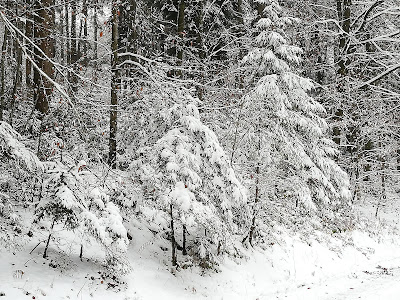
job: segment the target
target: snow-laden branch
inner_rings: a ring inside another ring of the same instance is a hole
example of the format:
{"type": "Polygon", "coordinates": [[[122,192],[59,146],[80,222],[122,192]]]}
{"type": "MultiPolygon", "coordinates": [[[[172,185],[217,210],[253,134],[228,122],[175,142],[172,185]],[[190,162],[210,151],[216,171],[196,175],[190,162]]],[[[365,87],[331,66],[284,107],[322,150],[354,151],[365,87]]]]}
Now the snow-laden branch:
{"type": "Polygon", "coordinates": [[[387,69],[387,70],[383,72],[371,79],[359,86],[355,88],[357,90],[372,84],[385,76],[395,71],[400,68],[400,64],[397,64],[387,69]]]}

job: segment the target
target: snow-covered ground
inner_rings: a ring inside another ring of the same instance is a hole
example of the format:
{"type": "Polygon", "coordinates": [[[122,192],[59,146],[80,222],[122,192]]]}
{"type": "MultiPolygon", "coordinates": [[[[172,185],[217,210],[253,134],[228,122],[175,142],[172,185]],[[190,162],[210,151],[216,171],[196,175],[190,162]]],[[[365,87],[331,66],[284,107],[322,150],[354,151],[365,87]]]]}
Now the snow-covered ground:
{"type": "Polygon", "coordinates": [[[298,236],[287,236],[282,239],[286,242],[271,246],[265,250],[259,248],[243,250],[243,259],[225,258],[218,267],[219,272],[203,271],[196,267],[182,268],[172,274],[169,261],[168,241],[155,236],[148,230],[133,222],[128,226],[133,238],[128,255],[133,271],[119,280],[103,276],[100,262],[102,250],[96,244],[86,250],[83,262],[79,261],[77,244],[59,240],[61,250],[54,247],[50,249],[48,259],[42,259],[43,243],[30,254],[37,242],[27,245],[21,252],[9,253],[4,251],[0,253],[0,295],[5,294],[0,299],[134,299],[216,299],[243,300],[297,299],[318,300],[345,299],[400,300],[400,239],[395,233],[397,222],[392,209],[388,206],[382,209],[381,216],[394,223],[388,229],[381,229],[380,234],[370,237],[368,233],[359,231],[350,231],[328,235],[316,235],[314,239],[305,241],[298,236]]]}

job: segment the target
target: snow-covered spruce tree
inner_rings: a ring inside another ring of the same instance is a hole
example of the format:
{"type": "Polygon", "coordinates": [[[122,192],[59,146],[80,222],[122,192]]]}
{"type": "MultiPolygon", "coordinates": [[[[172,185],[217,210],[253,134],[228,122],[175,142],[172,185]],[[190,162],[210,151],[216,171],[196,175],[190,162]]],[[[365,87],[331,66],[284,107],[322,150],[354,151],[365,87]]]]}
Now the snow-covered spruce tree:
{"type": "Polygon", "coordinates": [[[153,194],[147,205],[163,212],[163,218],[169,222],[169,235],[172,245],[172,265],[177,265],[176,249],[181,241],[183,255],[190,253],[199,260],[199,264],[204,267],[208,267],[214,256],[229,248],[232,234],[237,231],[237,227],[235,215],[239,207],[243,206],[246,201],[246,195],[245,190],[237,178],[214,132],[204,125],[200,119],[197,107],[197,99],[192,97],[188,90],[178,89],[165,96],[164,102],[169,102],[159,112],[160,128],[166,128],[154,145],[139,150],[143,155],[142,162],[139,169],[141,180],[153,194]]]}
{"type": "Polygon", "coordinates": [[[89,172],[83,170],[86,164],[83,160],[77,165],[66,165],[59,162],[46,162],[46,174],[43,186],[44,193],[41,197],[39,204],[36,210],[36,219],[39,221],[43,219],[50,219],[50,224],[49,233],[43,256],[47,257],[47,250],[52,237],[54,226],[59,224],[69,230],[73,230],[84,237],[94,237],[104,248],[108,265],[114,265],[118,268],[122,266],[118,264],[124,259],[124,254],[127,249],[128,241],[126,229],[123,225],[121,216],[118,208],[115,204],[111,202],[107,193],[95,184],[95,179],[91,176],[89,172]]]}
{"type": "Polygon", "coordinates": [[[324,219],[334,219],[336,210],[340,207],[347,206],[349,184],[347,176],[337,165],[332,158],[336,153],[332,141],[324,137],[328,127],[322,116],[325,112],[324,108],[308,94],[313,87],[311,80],[299,76],[294,69],[300,64],[301,49],[291,44],[284,30],[297,20],[284,16],[284,11],[276,0],[258,0],[258,21],[254,23],[256,36],[253,47],[244,59],[243,64],[247,66],[246,83],[248,92],[244,99],[241,121],[237,122],[237,134],[242,136],[236,138],[237,144],[234,156],[250,187],[253,206],[253,216],[247,237],[252,244],[255,236],[262,237],[268,229],[262,230],[262,226],[270,226],[277,222],[287,222],[287,216],[281,217],[285,212],[282,206],[288,208],[287,213],[299,210],[308,215],[317,216],[324,219]],[[280,208],[277,214],[273,212],[278,204],[280,208]]]}

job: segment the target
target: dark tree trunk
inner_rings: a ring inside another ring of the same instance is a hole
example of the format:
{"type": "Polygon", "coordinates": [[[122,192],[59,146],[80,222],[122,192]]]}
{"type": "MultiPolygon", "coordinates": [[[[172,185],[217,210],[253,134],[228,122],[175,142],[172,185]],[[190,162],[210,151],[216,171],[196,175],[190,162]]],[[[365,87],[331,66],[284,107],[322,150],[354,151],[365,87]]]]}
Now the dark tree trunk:
{"type": "Polygon", "coordinates": [[[386,168],[385,163],[386,165],[385,158],[383,152],[383,143],[381,142],[379,142],[379,146],[380,150],[382,153],[379,158],[379,159],[381,163],[381,169],[380,167],[381,175],[380,173],[381,179],[381,193],[380,202],[377,204],[375,216],[377,219],[378,213],[378,211],[379,207],[384,206],[386,203],[386,197],[387,199],[386,192],[386,181],[385,170],[386,168]]]}
{"type": "Polygon", "coordinates": [[[14,113],[16,100],[18,96],[17,94],[17,90],[20,83],[21,77],[20,70],[22,62],[22,48],[18,46],[17,55],[17,63],[15,72],[15,77],[14,81],[13,90],[11,97],[10,105],[9,122],[11,126],[13,122],[13,117],[14,113]]]}
{"type": "Polygon", "coordinates": [[[182,234],[183,236],[182,249],[182,253],[183,255],[187,255],[186,244],[186,227],[187,226],[183,225],[183,230],[182,234]]]}
{"type": "Polygon", "coordinates": [[[82,262],[83,258],[83,245],[82,243],[80,249],[80,253],[79,257],[82,262]]]}
{"type": "Polygon", "coordinates": [[[61,61],[64,65],[66,64],[65,59],[65,46],[64,35],[65,27],[64,29],[65,23],[64,25],[65,13],[65,8],[63,5],[60,9],[60,16],[59,27],[60,33],[62,38],[60,42],[60,53],[61,61]]]}
{"type": "Polygon", "coordinates": [[[84,23],[84,33],[83,31],[84,36],[84,40],[83,55],[85,59],[85,61],[87,61],[88,45],[88,40],[87,42],[88,36],[88,24],[87,20],[88,16],[88,8],[86,0],[84,0],[83,5],[84,23]]]}
{"type": "Polygon", "coordinates": [[[110,118],[110,125],[109,148],[109,158],[108,163],[111,168],[116,169],[117,165],[117,119],[118,97],[117,91],[118,89],[118,72],[117,68],[118,62],[118,6],[114,4],[112,15],[113,15],[112,26],[112,48],[111,69],[112,73],[111,86],[111,95],[110,118]]]}
{"type": "Polygon", "coordinates": [[[400,170],[400,149],[398,150],[397,151],[397,170],[400,170]]]}
{"type": "MultiPolygon", "coordinates": [[[[249,242],[252,247],[253,245],[253,239],[256,227],[256,220],[257,212],[258,208],[257,208],[259,201],[259,184],[260,170],[260,166],[258,162],[257,163],[256,172],[256,176],[255,181],[256,179],[255,192],[255,198],[253,210],[252,224],[251,225],[249,235],[249,242]]],[[[257,150],[259,154],[259,157],[261,154],[261,134],[260,125],[258,125],[258,143],[257,150]]]]}
{"type": "Polygon", "coordinates": [[[253,211],[252,224],[250,228],[249,237],[249,242],[252,247],[253,245],[253,237],[255,232],[256,226],[256,221],[257,205],[259,202],[259,178],[260,168],[261,167],[257,166],[256,171],[256,181],[255,198],[253,211]]]}
{"type": "Polygon", "coordinates": [[[95,63],[97,66],[98,52],[98,44],[97,46],[98,40],[98,30],[97,11],[97,0],[95,0],[94,4],[93,13],[93,24],[94,42],[93,53],[93,57],[96,62],[95,63]]]}
{"type": "MultiPolygon", "coordinates": [[[[26,21],[25,34],[28,39],[32,40],[33,36],[33,26],[31,10],[32,0],[26,0],[27,11],[26,16],[26,21]]],[[[25,71],[26,83],[28,87],[32,85],[32,65],[31,61],[27,58],[26,59],[26,69],[25,71]]],[[[27,40],[26,45],[28,55],[32,55],[32,46],[29,40],[28,42],[27,40]]]]}
{"type": "MultiPolygon", "coordinates": [[[[51,79],[53,79],[54,75],[53,65],[51,59],[54,58],[54,41],[51,35],[51,31],[54,27],[54,0],[43,0],[35,2],[35,8],[36,12],[34,20],[35,20],[34,32],[35,38],[35,42],[48,58],[45,57],[35,48],[35,57],[38,67],[51,79]]],[[[47,114],[49,107],[49,101],[52,91],[52,82],[44,76],[43,77],[35,67],[34,76],[34,97],[36,109],[43,114],[47,114]]]]}
{"type": "MultiPolygon", "coordinates": [[[[71,25],[70,29],[71,33],[70,36],[71,36],[70,40],[71,46],[70,44],[71,60],[72,70],[77,71],[77,62],[79,58],[78,59],[77,46],[77,32],[76,23],[77,5],[76,0],[71,2],[71,25]]],[[[72,90],[75,91],[77,90],[77,77],[75,73],[74,72],[71,76],[72,90]]]]}
{"type": "Polygon", "coordinates": [[[87,57],[87,48],[88,50],[87,43],[87,33],[88,35],[87,29],[88,31],[87,22],[87,17],[88,13],[87,4],[86,0],[83,0],[82,5],[82,13],[83,17],[80,21],[79,38],[78,49],[78,57],[83,59],[82,60],[82,65],[86,65],[87,60],[86,55],[87,57]]]}
{"type": "Polygon", "coordinates": [[[349,60],[347,56],[350,52],[349,45],[349,37],[351,22],[351,7],[352,3],[351,0],[337,0],[337,10],[339,22],[344,33],[340,35],[339,45],[339,49],[341,53],[338,63],[339,68],[337,73],[343,76],[347,75],[348,71],[347,67],[349,63],[349,60]]]}
{"type": "Polygon", "coordinates": [[[172,266],[176,266],[177,264],[176,249],[176,245],[174,227],[173,210],[173,206],[174,205],[170,204],[170,208],[171,228],[171,238],[172,256],[172,266]]]}
{"type": "Polygon", "coordinates": [[[53,219],[52,225],[50,229],[49,235],[47,241],[44,251],[43,256],[43,258],[47,258],[47,253],[49,245],[53,230],[55,223],[55,219],[53,219]]]}
{"type": "MultiPolygon", "coordinates": [[[[180,45],[178,45],[177,53],[178,65],[182,65],[183,55],[183,41],[185,34],[184,35],[185,25],[185,0],[181,0],[179,4],[178,13],[178,18],[177,29],[178,35],[180,38],[180,45]]],[[[180,71],[178,71],[178,76],[179,76],[183,73],[180,71]]]]}
{"type": "MultiPolygon", "coordinates": [[[[119,25],[119,36],[118,40],[120,53],[126,53],[120,59],[120,63],[127,59],[135,62],[139,62],[136,56],[131,54],[137,54],[137,34],[136,21],[137,5],[136,0],[125,0],[125,2],[122,2],[120,6],[119,25]]],[[[129,64],[124,65],[124,70],[123,74],[128,78],[123,85],[125,89],[128,87],[128,83],[131,82],[131,85],[134,85],[133,78],[136,68],[136,66],[132,66],[129,64]]],[[[120,71],[120,77],[122,77],[122,71],[120,71]]]]}
{"type": "Polygon", "coordinates": [[[69,13],[69,8],[68,1],[65,1],[64,9],[65,11],[65,25],[66,43],[66,61],[68,66],[70,66],[71,62],[71,47],[70,32],[69,13]]]}
{"type": "Polygon", "coordinates": [[[0,66],[1,68],[1,75],[0,73],[1,81],[0,101],[0,121],[3,121],[3,113],[5,105],[5,62],[6,50],[8,34],[8,30],[6,26],[5,28],[3,38],[2,49],[0,66]]]}

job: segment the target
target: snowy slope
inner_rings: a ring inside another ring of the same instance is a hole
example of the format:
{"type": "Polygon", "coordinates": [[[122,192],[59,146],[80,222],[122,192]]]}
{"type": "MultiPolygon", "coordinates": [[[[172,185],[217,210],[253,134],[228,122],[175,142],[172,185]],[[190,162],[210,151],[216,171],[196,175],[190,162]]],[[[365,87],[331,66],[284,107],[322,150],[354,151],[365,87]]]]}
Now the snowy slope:
{"type": "MultiPolygon", "coordinates": [[[[375,226],[380,234],[357,231],[331,234],[315,234],[314,238],[306,241],[299,236],[291,236],[281,237],[284,242],[270,246],[265,250],[260,248],[242,249],[242,258],[225,257],[217,268],[219,272],[205,271],[197,267],[180,268],[171,273],[169,242],[160,236],[156,236],[142,224],[136,220],[132,220],[127,227],[133,238],[128,253],[128,258],[134,271],[118,280],[108,277],[101,263],[104,255],[100,246],[94,243],[85,247],[83,263],[79,258],[79,241],[67,233],[60,232],[56,243],[51,244],[48,260],[42,258],[44,243],[40,244],[31,254],[29,253],[45,235],[34,237],[20,252],[10,253],[3,250],[0,254],[0,294],[5,294],[0,299],[132,299],[150,300],[155,299],[236,299],[240,300],[249,299],[305,299],[309,300],[354,299],[387,300],[400,299],[400,240],[396,232],[396,210],[386,206],[375,226]],[[388,227],[382,227],[385,218],[386,222],[392,224],[388,227]]],[[[372,214],[373,208],[363,207],[359,210],[372,214]]],[[[188,261],[182,256],[178,256],[182,267],[188,261]]],[[[394,200],[391,205],[397,205],[394,200]]]]}
{"type": "MultiPolygon", "coordinates": [[[[287,237],[285,246],[274,245],[268,250],[249,250],[244,254],[249,258],[236,261],[226,258],[219,268],[221,272],[201,274],[201,270],[194,268],[182,269],[173,275],[169,269],[169,252],[160,248],[166,241],[151,237],[152,233],[142,234],[138,231],[129,255],[134,271],[122,279],[127,281],[127,286],[108,278],[103,279],[99,273],[101,266],[94,262],[80,262],[77,256],[73,259],[54,250],[50,252],[50,258],[46,260],[41,257],[41,249],[37,248],[31,256],[29,248],[15,255],[8,253],[1,253],[0,270],[0,291],[6,294],[5,299],[99,299],[290,299],[359,299],[384,299],[399,299],[400,287],[397,283],[400,279],[400,247],[392,242],[389,236],[381,243],[375,242],[365,234],[357,232],[349,233],[359,249],[349,246],[343,247],[342,251],[334,251],[316,241],[308,244],[296,238],[287,237]],[[24,271],[22,275],[18,270],[24,271]]],[[[337,240],[332,238],[331,246],[339,247],[337,240]]]]}

